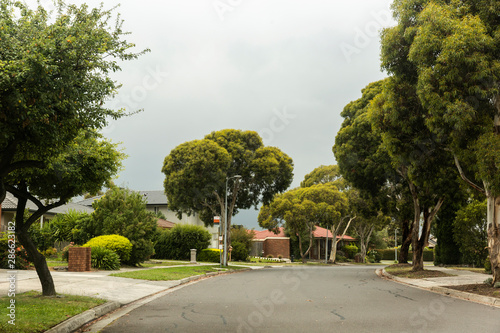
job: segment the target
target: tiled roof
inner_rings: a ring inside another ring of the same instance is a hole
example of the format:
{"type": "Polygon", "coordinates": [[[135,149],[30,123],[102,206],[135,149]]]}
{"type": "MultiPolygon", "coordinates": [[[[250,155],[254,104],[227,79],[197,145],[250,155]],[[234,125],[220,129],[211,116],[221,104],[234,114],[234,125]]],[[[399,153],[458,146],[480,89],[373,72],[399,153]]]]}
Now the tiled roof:
{"type": "MultiPolygon", "coordinates": [[[[267,230],[260,231],[256,231],[254,239],[259,240],[264,240],[269,237],[286,237],[285,235],[284,228],[280,226],[278,235],[271,231],[267,230]]],[[[328,238],[333,238],[332,235],[331,231],[321,227],[317,226],[313,232],[313,236],[316,238],[323,238],[325,237],[327,232],[328,232],[328,238]]],[[[345,235],[343,239],[350,241],[354,241],[355,239],[349,236],[345,235]]],[[[337,239],[338,239],[342,236],[338,235],[337,235],[337,239]]]]}
{"type": "MultiPolygon", "coordinates": [[[[148,205],[167,205],[167,198],[163,190],[156,190],[152,191],[136,191],[142,196],[143,196],[148,205]]],[[[90,198],[78,202],[78,205],[79,204],[87,206],[91,206],[94,201],[101,198],[103,196],[98,196],[90,198]]]]}
{"type": "Polygon", "coordinates": [[[160,228],[169,229],[173,228],[176,224],[172,222],[162,219],[158,219],[157,224],[160,228]]]}
{"type": "MultiPolygon", "coordinates": [[[[52,209],[47,213],[55,214],[66,213],[70,210],[74,210],[80,212],[86,212],[90,213],[94,210],[90,207],[75,203],[68,203],[66,204],[52,209]]],[[[1,204],[3,210],[13,210],[17,209],[18,199],[13,195],[7,191],[5,200],[1,204]]],[[[39,209],[32,201],[28,201],[25,207],[31,211],[35,211],[39,209]]]]}
{"type": "Polygon", "coordinates": [[[255,234],[254,239],[259,240],[265,240],[266,238],[273,237],[286,237],[283,228],[279,228],[279,233],[277,234],[273,232],[268,230],[256,231],[255,230],[255,234]]]}
{"type": "Polygon", "coordinates": [[[140,194],[143,195],[148,205],[167,205],[167,198],[163,190],[156,190],[152,191],[139,191],[140,194]]]}

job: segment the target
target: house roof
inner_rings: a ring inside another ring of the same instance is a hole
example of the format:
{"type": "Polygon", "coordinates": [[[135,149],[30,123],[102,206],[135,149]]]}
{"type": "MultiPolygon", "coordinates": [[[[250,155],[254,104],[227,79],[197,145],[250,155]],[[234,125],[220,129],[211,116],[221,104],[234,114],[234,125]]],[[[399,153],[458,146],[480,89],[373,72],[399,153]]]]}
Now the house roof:
{"type": "MultiPolygon", "coordinates": [[[[55,214],[66,213],[70,210],[74,210],[80,212],[86,212],[90,213],[94,210],[90,207],[75,203],[68,203],[61,206],[52,209],[47,212],[50,214],[55,214]]],[[[17,210],[18,199],[14,195],[9,192],[7,192],[4,200],[1,205],[3,210],[17,210]]],[[[27,201],[26,208],[31,211],[35,211],[39,208],[31,201],[27,201]]]]}
{"type": "MultiPolygon", "coordinates": [[[[152,191],[135,191],[138,192],[145,200],[147,205],[167,205],[167,198],[163,190],[156,190],[152,191]]],[[[86,199],[78,202],[78,204],[79,204],[87,206],[91,206],[94,201],[99,199],[103,196],[101,195],[102,196],[97,196],[86,199]]]]}
{"type": "MultiPolygon", "coordinates": [[[[281,227],[278,230],[278,234],[277,234],[272,231],[267,230],[259,231],[255,231],[255,234],[254,239],[257,240],[265,240],[266,238],[273,237],[286,237],[285,234],[284,229],[285,228],[281,227]]],[[[332,235],[331,231],[321,227],[317,226],[313,232],[313,236],[316,238],[323,238],[325,237],[327,232],[328,232],[328,238],[333,238],[332,235]]],[[[349,236],[345,235],[343,240],[354,241],[355,239],[349,236]]],[[[337,239],[338,239],[342,236],[337,235],[337,239]]]]}
{"type": "Polygon", "coordinates": [[[166,229],[170,229],[174,227],[176,224],[172,222],[162,219],[158,219],[157,224],[160,228],[166,229]]]}
{"type": "Polygon", "coordinates": [[[255,234],[254,239],[257,240],[265,240],[266,238],[273,237],[286,237],[284,231],[283,227],[279,228],[279,233],[277,234],[272,231],[266,230],[259,231],[255,231],[255,234]]]}
{"type": "Polygon", "coordinates": [[[152,191],[139,191],[139,193],[143,196],[146,201],[148,205],[167,205],[168,201],[166,196],[163,190],[156,190],[152,191]]]}

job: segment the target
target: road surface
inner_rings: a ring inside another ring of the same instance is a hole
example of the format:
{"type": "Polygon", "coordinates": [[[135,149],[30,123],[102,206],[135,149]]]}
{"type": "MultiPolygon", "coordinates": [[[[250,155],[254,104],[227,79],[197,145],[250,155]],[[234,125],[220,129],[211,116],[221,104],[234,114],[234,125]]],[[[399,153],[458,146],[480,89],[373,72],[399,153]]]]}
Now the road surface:
{"type": "Polygon", "coordinates": [[[103,329],[102,333],[164,332],[371,332],[500,332],[500,309],[488,306],[451,298],[379,278],[373,266],[308,266],[304,267],[291,267],[269,268],[204,279],[155,300],[128,313],[103,329]]]}

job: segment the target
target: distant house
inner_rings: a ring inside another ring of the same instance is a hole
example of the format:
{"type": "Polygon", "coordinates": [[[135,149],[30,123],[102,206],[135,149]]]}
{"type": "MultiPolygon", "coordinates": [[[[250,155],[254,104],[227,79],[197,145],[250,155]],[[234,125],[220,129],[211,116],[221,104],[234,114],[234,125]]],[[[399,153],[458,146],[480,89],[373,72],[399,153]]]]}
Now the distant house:
{"type": "MultiPolygon", "coordinates": [[[[290,246],[290,237],[285,236],[284,228],[282,227],[278,229],[278,234],[268,230],[256,231],[253,240],[251,252],[251,256],[261,256],[266,257],[271,255],[275,258],[281,256],[284,258],[290,258],[291,251],[290,246]]],[[[328,237],[328,254],[329,256],[332,244],[333,236],[330,230],[317,226],[313,232],[313,244],[308,256],[309,259],[325,259],[325,252],[326,240],[328,237]]],[[[344,239],[337,244],[337,248],[339,249],[347,243],[351,243],[355,241],[355,239],[349,236],[344,236],[344,239]]],[[[336,239],[340,239],[339,235],[336,239]]]]}
{"type": "MultiPolygon", "coordinates": [[[[8,191],[4,200],[0,205],[0,217],[1,215],[0,232],[7,231],[8,222],[13,221],[14,217],[16,213],[18,202],[17,198],[8,191]]],[[[67,203],[67,204],[51,209],[40,218],[40,222],[43,227],[44,222],[45,223],[52,219],[58,214],[66,214],[70,210],[81,212],[86,212],[90,213],[94,210],[92,208],[87,206],[74,203],[67,203]]],[[[34,212],[38,210],[38,207],[32,202],[28,200],[26,207],[30,212],[34,212]]]]}
{"type": "MultiPolygon", "coordinates": [[[[195,214],[188,216],[185,214],[179,219],[174,211],[171,211],[168,207],[168,200],[163,190],[156,190],[152,191],[136,191],[143,197],[146,202],[146,209],[156,214],[160,211],[167,219],[158,219],[158,227],[171,229],[176,224],[183,224],[196,225],[205,227],[204,222],[195,214]]],[[[218,240],[218,227],[206,227],[212,236],[210,248],[217,248],[218,240]]],[[[97,196],[78,202],[79,204],[89,206],[91,207],[93,201],[98,199],[102,196],[97,196]]]]}

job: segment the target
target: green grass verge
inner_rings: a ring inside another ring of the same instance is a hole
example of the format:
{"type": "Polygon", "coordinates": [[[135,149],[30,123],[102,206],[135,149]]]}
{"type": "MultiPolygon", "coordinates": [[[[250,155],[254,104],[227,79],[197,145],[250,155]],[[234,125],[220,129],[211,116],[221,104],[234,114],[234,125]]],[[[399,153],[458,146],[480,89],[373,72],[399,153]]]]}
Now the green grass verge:
{"type": "Polygon", "coordinates": [[[456,275],[434,270],[427,270],[412,272],[412,266],[408,264],[394,264],[396,265],[389,266],[385,268],[386,272],[392,275],[405,278],[413,278],[415,279],[424,278],[443,277],[456,276],[456,275]]]}
{"type": "Polygon", "coordinates": [[[183,261],[163,260],[150,260],[152,261],[148,261],[141,264],[142,267],[149,268],[159,266],[171,266],[184,265],[188,265],[191,263],[188,261],[183,261]]]}
{"type": "Polygon", "coordinates": [[[64,297],[44,297],[38,292],[31,291],[23,294],[18,294],[13,298],[5,296],[0,298],[0,304],[2,309],[1,313],[5,314],[12,298],[15,300],[15,325],[7,323],[11,319],[6,315],[2,316],[0,323],[0,332],[33,333],[43,332],[73,316],[106,302],[107,301],[84,296],[62,295],[64,297]]]}
{"type": "MultiPolygon", "coordinates": [[[[220,271],[219,266],[193,266],[181,267],[159,268],[144,270],[120,273],[111,274],[111,276],[128,278],[149,280],[156,281],[179,280],[187,277],[206,274],[206,273],[220,271]]],[[[244,269],[244,267],[239,267],[229,266],[229,269],[244,269]]]]}

